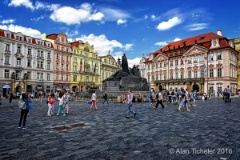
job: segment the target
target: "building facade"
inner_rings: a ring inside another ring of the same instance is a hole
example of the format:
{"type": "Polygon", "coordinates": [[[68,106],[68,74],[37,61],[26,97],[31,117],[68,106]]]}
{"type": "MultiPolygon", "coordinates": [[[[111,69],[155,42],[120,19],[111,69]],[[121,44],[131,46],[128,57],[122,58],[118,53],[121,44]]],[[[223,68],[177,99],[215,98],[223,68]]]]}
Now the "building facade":
{"type": "Polygon", "coordinates": [[[141,75],[142,78],[146,78],[147,80],[146,67],[146,63],[145,62],[148,57],[144,57],[144,54],[141,60],[140,59],[139,67],[139,71],[141,75]]]}
{"type": "Polygon", "coordinates": [[[68,42],[67,37],[65,33],[61,33],[57,34],[51,34],[49,35],[43,34],[42,37],[43,40],[46,40],[52,43],[54,47],[53,69],[54,77],[54,85],[53,90],[55,91],[59,91],[63,90],[66,91],[70,91],[70,86],[71,66],[71,59],[72,55],[71,44],[68,42]]]}
{"type": "Polygon", "coordinates": [[[117,72],[117,71],[121,69],[120,60],[119,58],[117,61],[116,61],[114,57],[110,54],[110,50],[107,55],[103,56],[100,56],[101,66],[101,82],[117,72]]]}
{"type": "Polygon", "coordinates": [[[237,86],[238,90],[239,93],[240,89],[240,38],[233,38],[235,39],[231,39],[231,40],[236,51],[238,51],[238,68],[237,66],[238,70],[237,68],[238,72],[237,74],[238,80],[238,88],[237,86]]]}
{"type": "Polygon", "coordinates": [[[73,51],[72,55],[72,59],[71,80],[71,87],[72,91],[80,92],[84,92],[88,90],[88,89],[95,88],[95,89],[99,88],[101,83],[100,76],[100,59],[97,52],[94,52],[94,48],[93,44],[92,46],[87,42],[85,42],[85,43],[80,40],[78,41],[71,42],[72,51],[73,51]]]}
{"type": "Polygon", "coordinates": [[[0,86],[4,97],[8,91],[12,91],[12,93],[20,93],[25,92],[32,93],[32,92],[36,93],[41,91],[44,92],[50,92],[53,86],[53,54],[54,52],[52,43],[39,38],[35,38],[25,35],[20,32],[16,33],[6,30],[0,30],[0,51],[1,55],[0,64],[0,79],[2,86],[0,86]]]}
{"type": "Polygon", "coordinates": [[[181,88],[186,89],[189,91],[194,90],[198,92],[207,93],[213,93],[217,94],[218,91],[222,91],[229,85],[233,92],[233,93],[237,93],[237,51],[229,44],[229,40],[225,37],[222,36],[221,30],[218,30],[217,34],[211,32],[174,42],[169,43],[160,49],[153,53],[151,53],[145,62],[147,70],[147,78],[151,85],[152,90],[158,91],[163,89],[170,90],[177,90],[181,88]]]}

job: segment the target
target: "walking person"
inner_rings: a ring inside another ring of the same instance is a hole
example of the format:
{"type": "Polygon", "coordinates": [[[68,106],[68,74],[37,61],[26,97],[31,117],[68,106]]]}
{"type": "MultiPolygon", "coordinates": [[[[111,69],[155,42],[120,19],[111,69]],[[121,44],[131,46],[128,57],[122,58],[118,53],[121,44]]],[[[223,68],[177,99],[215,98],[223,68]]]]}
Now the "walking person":
{"type": "Polygon", "coordinates": [[[10,90],[9,92],[9,101],[10,107],[12,107],[12,103],[13,95],[10,90]]]}
{"type": "Polygon", "coordinates": [[[162,108],[165,108],[163,104],[163,97],[161,92],[159,92],[156,96],[157,102],[154,108],[158,108],[158,105],[161,104],[162,108]]]}
{"type": "Polygon", "coordinates": [[[92,103],[90,107],[90,112],[92,109],[92,107],[95,107],[96,111],[98,108],[96,105],[96,97],[97,99],[96,94],[96,90],[94,90],[94,91],[91,98],[92,103]]]}
{"type": "Polygon", "coordinates": [[[127,117],[125,118],[129,118],[131,113],[135,116],[134,117],[136,116],[136,111],[135,113],[132,109],[131,111],[131,108],[133,104],[132,99],[133,101],[133,94],[131,90],[129,90],[128,93],[128,98],[127,102],[128,106],[127,117]]]}
{"type": "Polygon", "coordinates": [[[191,91],[189,95],[190,95],[190,105],[193,106],[191,107],[196,106],[195,103],[195,97],[193,91],[191,91]]]}
{"type": "MultiPolygon", "coordinates": [[[[179,111],[181,111],[181,107],[184,107],[185,105],[185,101],[187,100],[186,93],[185,91],[182,91],[182,98],[178,108],[179,111]]],[[[188,106],[186,106],[186,110],[189,111],[188,106]]]]}
{"type": "Polygon", "coordinates": [[[69,99],[69,93],[68,92],[64,94],[64,100],[65,104],[66,114],[70,113],[69,112],[69,103],[68,105],[69,99]]]}
{"type": "Polygon", "coordinates": [[[42,99],[43,97],[42,92],[39,92],[39,102],[42,103],[42,99]]]}
{"type": "Polygon", "coordinates": [[[58,99],[59,103],[58,112],[57,111],[57,116],[59,116],[61,112],[63,112],[63,116],[66,116],[66,111],[65,107],[63,107],[64,102],[63,93],[61,92],[60,91],[58,99]]]}
{"type": "Polygon", "coordinates": [[[103,106],[106,101],[109,106],[108,97],[107,91],[105,91],[103,98],[104,99],[103,106]]]}
{"type": "Polygon", "coordinates": [[[52,107],[53,99],[51,95],[49,95],[47,100],[48,102],[48,116],[52,116],[53,114],[52,107]]]}
{"type": "Polygon", "coordinates": [[[19,121],[19,125],[18,128],[21,129],[21,128],[23,129],[27,129],[26,125],[26,121],[29,110],[30,108],[31,110],[30,106],[31,100],[30,96],[28,97],[26,93],[23,93],[22,95],[22,99],[25,103],[26,107],[26,109],[22,109],[21,112],[21,116],[19,121]],[[23,119],[23,124],[22,122],[23,119]]]}
{"type": "Polygon", "coordinates": [[[150,96],[150,99],[151,103],[150,103],[152,107],[154,105],[155,95],[154,91],[153,91],[150,96]]]}

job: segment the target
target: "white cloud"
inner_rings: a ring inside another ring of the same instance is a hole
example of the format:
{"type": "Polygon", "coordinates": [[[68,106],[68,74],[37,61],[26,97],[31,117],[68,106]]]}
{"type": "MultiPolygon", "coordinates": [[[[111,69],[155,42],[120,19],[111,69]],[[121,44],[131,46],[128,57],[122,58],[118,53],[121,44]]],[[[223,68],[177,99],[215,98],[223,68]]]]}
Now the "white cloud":
{"type": "Polygon", "coordinates": [[[16,21],[13,19],[9,19],[5,20],[3,20],[2,19],[1,24],[7,24],[14,23],[16,21]]]}
{"type": "Polygon", "coordinates": [[[42,19],[44,18],[43,14],[42,16],[40,16],[36,18],[31,18],[31,21],[33,21],[37,22],[42,19]]]}
{"type": "Polygon", "coordinates": [[[26,6],[24,7],[29,8],[33,10],[34,8],[32,2],[31,2],[28,0],[11,0],[11,2],[7,5],[10,6],[18,7],[21,6],[26,6]]]}
{"type": "Polygon", "coordinates": [[[122,20],[124,19],[118,19],[117,22],[118,25],[126,23],[128,21],[126,19],[122,20]]]}
{"type": "Polygon", "coordinates": [[[104,19],[107,21],[115,21],[121,19],[126,19],[131,17],[132,16],[128,13],[119,9],[107,8],[103,8],[105,7],[99,9],[101,13],[102,12],[104,15],[104,19]]]}
{"type": "Polygon", "coordinates": [[[154,21],[156,18],[156,16],[155,15],[151,15],[151,19],[154,21]]]}
{"type": "Polygon", "coordinates": [[[174,17],[168,20],[169,21],[164,21],[160,23],[159,24],[157,27],[158,30],[167,30],[181,23],[183,21],[181,19],[177,17],[174,17]]]}
{"type": "Polygon", "coordinates": [[[202,30],[203,29],[208,28],[208,24],[206,23],[197,23],[193,24],[186,26],[187,30],[192,31],[202,30]]]}
{"type": "Polygon", "coordinates": [[[127,51],[131,49],[133,45],[134,44],[126,44],[125,46],[124,44],[124,49],[127,51]]]}
{"type": "Polygon", "coordinates": [[[169,42],[175,42],[181,40],[180,38],[176,38],[173,40],[167,41],[163,41],[157,42],[153,45],[164,46],[165,45],[169,42]]]}
{"type": "Polygon", "coordinates": [[[25,35],[27,35],[33,37],[40,38],[41,36],[41,32],[37,30],[31,28],[27,28],[22,26],[15,25],[9,24],[11,25],[0,25],[0,29],[1,28],[5,30],[9,30],[13,32],[20,32],[25,35]]]}
{"type": "Polygon", "coordinates": [[[81,41],[85,42],[87,41],[90,45],[94,45],[94,51],[98,52],[100,56],[105,55],[110,51],[111,53],[115,48],[119,48],[122,49],[124,47],[121,43],[116,40],[109,40],[105,35],[101,35],[97,36],[93,34],[91,34],[87,36],[85,35],[83,35],[76,39],[79,40],[83,40],[81,41]]]}
{"type": "Polygon", "coordinates": [[[92,6],[88,3],[84,3],[77,9],[70,7],[67,6],[58,8],[54,10],[50,17],[53,21],[58,22],[66,23],[68,25],[76,24],[80,24],[81,22],[96,21],[100,21],[102,20],[104,16],[103,13],[99,12],[97,12],[97,13],[92,10],[92,6]]]}

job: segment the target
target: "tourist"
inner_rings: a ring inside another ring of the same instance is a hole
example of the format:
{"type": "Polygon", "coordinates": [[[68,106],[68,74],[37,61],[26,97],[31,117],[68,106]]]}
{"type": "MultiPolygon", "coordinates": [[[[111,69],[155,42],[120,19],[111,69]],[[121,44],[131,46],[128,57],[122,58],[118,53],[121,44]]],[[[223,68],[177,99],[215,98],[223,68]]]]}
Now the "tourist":
{"type": "Polygon", "coordinates": [[[52,109],[50,110],[54,111],[55,103],[56,103],[56,99],[54,98],[56,98],[54,93],[53,92],[49,95],[51,95],[52,101],[51,107],[52,109]]]}
{"type": "Polygon", "coordinates": [[[189,101],[190,101],[189,94],[186,88],[185,93],[185,107],[188,111],[189,101]]]}
{"type": "Polygon", "coordinates": [[[103,105],[106,101],[109,106],[108,98],[108,95],[106,90],[103,96],[103,100],[104,98],[103,105]]]}
{"type": "Polygon", "coordinates": [[[178,103],[179,105],[182,99],[182,91],[180,90],[178,90],[177,95],[178,99],[178,103]]]}
{"type": "Polygon", "coordinates": [[[32,100],[34,97],[34,93],[32,91],[31,96],[32,100]]]}
{"type": "Polygon", "coordinates": [[[43,96],[41,91],[40,93],[39,91],[39,102],[42,103],[42,96],[43,96]]]}
{"type": "MultiPolygon", "coordinates": [[[[186,93],[183,89],[182,93],[182,97],[180,98],[182,98],[178,108],[179,111],[181,111],[181,107],[184,107],[186,102],[185,101],[187,100],[186,93]]],[[[186,110],[189,111],[188,106],[186,106],[186,110]]]]}
{"type": "Polygon", "coordinates": [[[176,96],[173,90],[171,93],[172,104],[176,104],[177,103],[176,100],[176,96]]]}
{"type": "Polygon", "coordinates": [[[48,96],[47,98],[48,106],[48,116],[52,116],[53,115],[52,106],[53,100],[52,96],[48,96]]]}
{"type": "Polygon", "coordinates": [[[92,109],[92,107],[95,107],[96,111],[98,109],[96,105],[96,97],[97,99],[96,94],[96,90],[94,90],[94,91],[91,98],[92,103],[90,107],[90,112],[92,109]]]}
{"type": "Polygon", "coordinates": [[[193,91],[191,91],[190,94],[190,105],[192,106],[196,106],[195,103],[195,97],[193,91]]]}
{"type": "Polygon", "coordinates": [[[165,108],[163,104],[163,96],[161,92],[159,92],[158,94],[157,92],[156,98],[157,102],[154,108],[158,108],[158,105],[161,104],[162,108],[165,108]]]}
{"type": "Polygon", "coordinates": [[[153,91],[150,96],[151,104],[152,107],[154,105],[154,101],[156,96],[154,92],[155,91],[153,91]]]}
{"type": "Polygon", "coordinates": [[[57,111],[57,116],[59,116],[61,112],[63,112],[63,116],[66,116],[66,111],[65,107],[63,107],[64,102],[63,93],[61,92],[60,91],[58,99],[59,103],[58,112],[57,111]]]}
{"type": "Polygon", "coordinates": [[[26,120],[30,107],[30,105],[29,105],[31,102],[31,98],[26,96],[28,95],[25,93],[22,94],[22,99],[25,103],[26,107],[26,109],[22,109],[21,112],[21,116],[19,121],[19,125],[18,128],[21,129],[21,128],[23,129],[27,129],[26,124],[26,120]],[[22,119],[23,121],[23,126],[22,123],[22,119]]]}
{"type": "Polygon", "coordinates": [[[9,99],[10,107],[12,107],[12,103],[13,95],[10,90],[9,92],[9,99]]]}
{"type": "Polygon", "coordinates": [[[69,112],[69,103],[68,105],[69,99],[69,93],[67,91],[64,95],[64,101],[66,110],[66,114],[70,113],[69,112]]]}
{"type": "Polygon", "coordinates": [[[127,117],[125,118],[129,118],[131,113],[135,116],[134,117],[136,116],[136,111],[135,113],[132,109],[131,111],[131,108],[133,104],[132,99],[133,101],[133,94],[131,90],[129,90],[128,93],[128,98],[127,102],[128,106],[127,117]]]}

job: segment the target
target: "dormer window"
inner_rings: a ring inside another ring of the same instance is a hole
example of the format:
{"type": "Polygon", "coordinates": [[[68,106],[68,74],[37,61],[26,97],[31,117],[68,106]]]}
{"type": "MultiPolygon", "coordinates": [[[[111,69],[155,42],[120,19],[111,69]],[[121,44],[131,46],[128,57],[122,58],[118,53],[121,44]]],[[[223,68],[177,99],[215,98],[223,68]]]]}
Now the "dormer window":
{"type": "Polygon", "coordinates": [[[212,39],[211,42],[211,47],[209,48],[213,48],[220,47],[219,43],[219,39],[212,39]]]}
{"type": "Polygon", "coordinates": [[[10,38],[10,34],[8,32],[6,35],[7,38],[10,38]]]}
{"type": "Polygon", "coordinates": [[[32,41],[29,37],[28,42],[29,43],[33,42],[32,41]]]}

